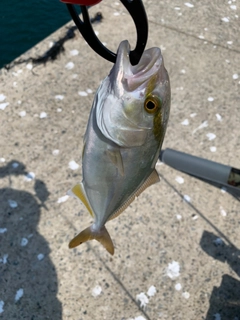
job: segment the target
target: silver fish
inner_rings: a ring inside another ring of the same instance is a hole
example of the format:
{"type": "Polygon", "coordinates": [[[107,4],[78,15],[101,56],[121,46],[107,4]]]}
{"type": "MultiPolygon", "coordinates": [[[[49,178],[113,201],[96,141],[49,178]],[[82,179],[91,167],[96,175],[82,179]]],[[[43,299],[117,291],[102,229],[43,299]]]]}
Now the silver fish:
{"type": "Polygon", "coordinates": [[[82,201],[94,219],[93,224],[79,234],[69,243],[69,247],[73,248],[86,241],[96,239],[105,247],[110,254],[114,254],[114,247],[110,236],[105,226],[106,222],[116,217],[127,208],[132,201],[149,186],[159,181],[159,175],[155,169],[166,130],[170,108],[170,84],[168,74],[164,66],[163,59],[160,49],[155,47],[144,51],[140,61],[137,66],[132,66],[129,60],[130,47],[128,41],[122,41],[119,46],[116,62],[109,74],[102,82],[95,96],[84,139],[84,145],[82,155],[82,182],[71,189],[69,193],[82,201]]]}

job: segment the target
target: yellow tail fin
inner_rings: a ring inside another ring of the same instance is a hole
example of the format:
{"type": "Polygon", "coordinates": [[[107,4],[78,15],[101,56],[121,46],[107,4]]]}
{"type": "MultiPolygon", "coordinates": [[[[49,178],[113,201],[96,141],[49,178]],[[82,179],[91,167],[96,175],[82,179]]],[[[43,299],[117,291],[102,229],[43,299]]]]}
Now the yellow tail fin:
{"type": "Polygon", "coordinates": [[[111,238],[105,226],[103,226],[100,231],[96,232],[92,231],[91,228],[92,227],[89,227],[80,232],[77,236],[72,239],[69,244],[69,248],[73,248],[89,240],[93,240],[94,239],[100,242],[111,255],[115,254],[114,253],[114,246],[111,238]]]}

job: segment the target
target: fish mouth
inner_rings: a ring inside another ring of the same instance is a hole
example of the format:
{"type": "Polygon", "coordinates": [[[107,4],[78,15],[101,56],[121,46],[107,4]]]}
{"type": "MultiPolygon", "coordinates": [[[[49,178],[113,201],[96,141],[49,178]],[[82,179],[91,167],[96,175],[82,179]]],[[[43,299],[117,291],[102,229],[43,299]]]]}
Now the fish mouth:
{"type": "Polygon", "coordinates": [[[130,47],[129,42],[126,40],[120,43],[117,55],[117,60],[115,65],[118,75],[116,79],[120,80],[123,86],[126,91],[142,90],[146,86],[146,82],[150,81],[154,77],[158,74],[160,70],[163,65],[162,60],[161,50],[156,47],[151,48],[144,51],[140,60],[138,64],[133,66],[130,61],[129,57],[130,51],[130,47]]]}

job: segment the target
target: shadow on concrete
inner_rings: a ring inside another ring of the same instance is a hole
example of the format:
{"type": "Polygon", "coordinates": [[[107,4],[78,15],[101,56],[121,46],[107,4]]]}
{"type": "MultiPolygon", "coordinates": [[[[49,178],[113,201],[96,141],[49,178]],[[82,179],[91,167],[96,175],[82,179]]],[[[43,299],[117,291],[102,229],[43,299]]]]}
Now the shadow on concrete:
{"type": "MultiPolygon", "coordinates": [[[[210,307],[208,311],[207,315],[205,319],[208,320],[218,319],[225,320],[240,320],[240,281],[228,275],[223,275],[222,280],[220,287],[214,287],[210,299],[210,307]]],[[[231,269],[235,272],[238,277],[240,277],[240,250],[235,247],[226,244],[222,239],[210,232],[204,231],[200,242],[201,248],[209,255],[215,259],[228,264],[231,269]]]]}
{"type": "Polygon", "coordinates": [[[0,301],[4,301],[3,311],[0,315],[5,319],[27,319],[36,320],[55,319],[57,320],[62,319],[62,307],[60,302],[57,298],[58,287],[56,270],[49,256],[50,250],[47,241],[38,233],[37,228],[40,216],[40,210],[43,205],[46,208],[44,203],[50,195],[44,182],[39,180],[35,180],[35,195],[28,192],[11,188],[11,177],[14,175],[27,175],[25,165],[15,160],[6,164],[6,166],[0,168],[0,178],[9,177],[9,187],[0,189],[0,289],[0,301]],[[41,204],[36,200],[40,200],[41,204]]]}

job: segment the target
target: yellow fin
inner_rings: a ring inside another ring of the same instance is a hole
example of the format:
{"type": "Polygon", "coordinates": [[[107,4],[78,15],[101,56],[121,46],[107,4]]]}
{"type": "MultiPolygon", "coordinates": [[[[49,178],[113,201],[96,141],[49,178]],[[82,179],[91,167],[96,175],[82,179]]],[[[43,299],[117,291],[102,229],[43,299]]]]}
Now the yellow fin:
{"type": "Polygon", "coordinates": [[[115,254],[114,253],[114,246],[111,238],[105,226],[103,226],[100,231],[96,232],[93,232],[91,228],[91,227],[86,228],[70,241],[69,246],[69,248],[73,248],[89,240],[93,240],[94,239],[100,242],[111,255],[115,254]]]}
{"type": "Polygon", "coordinates": [[[75,196],[82,201],[82,202],[86,207],[92,217],[94,216],[93,211],[90,204],[88,200],[83,186],[82,183],[74,186],[74,187],[67,193],[71,195],[71,193],[75,196]]]}
{"type": "Polygon", "coordinates": [[[109,220],[111,220],[117,217],[135,200],[136,196],[137,197],[146,189],[150,186],[160,181],[160,179],[157,171],[154,169],[152,173],[150,175],[138,189],[128,198],[118,210],[113,213],[109,220]]]}

